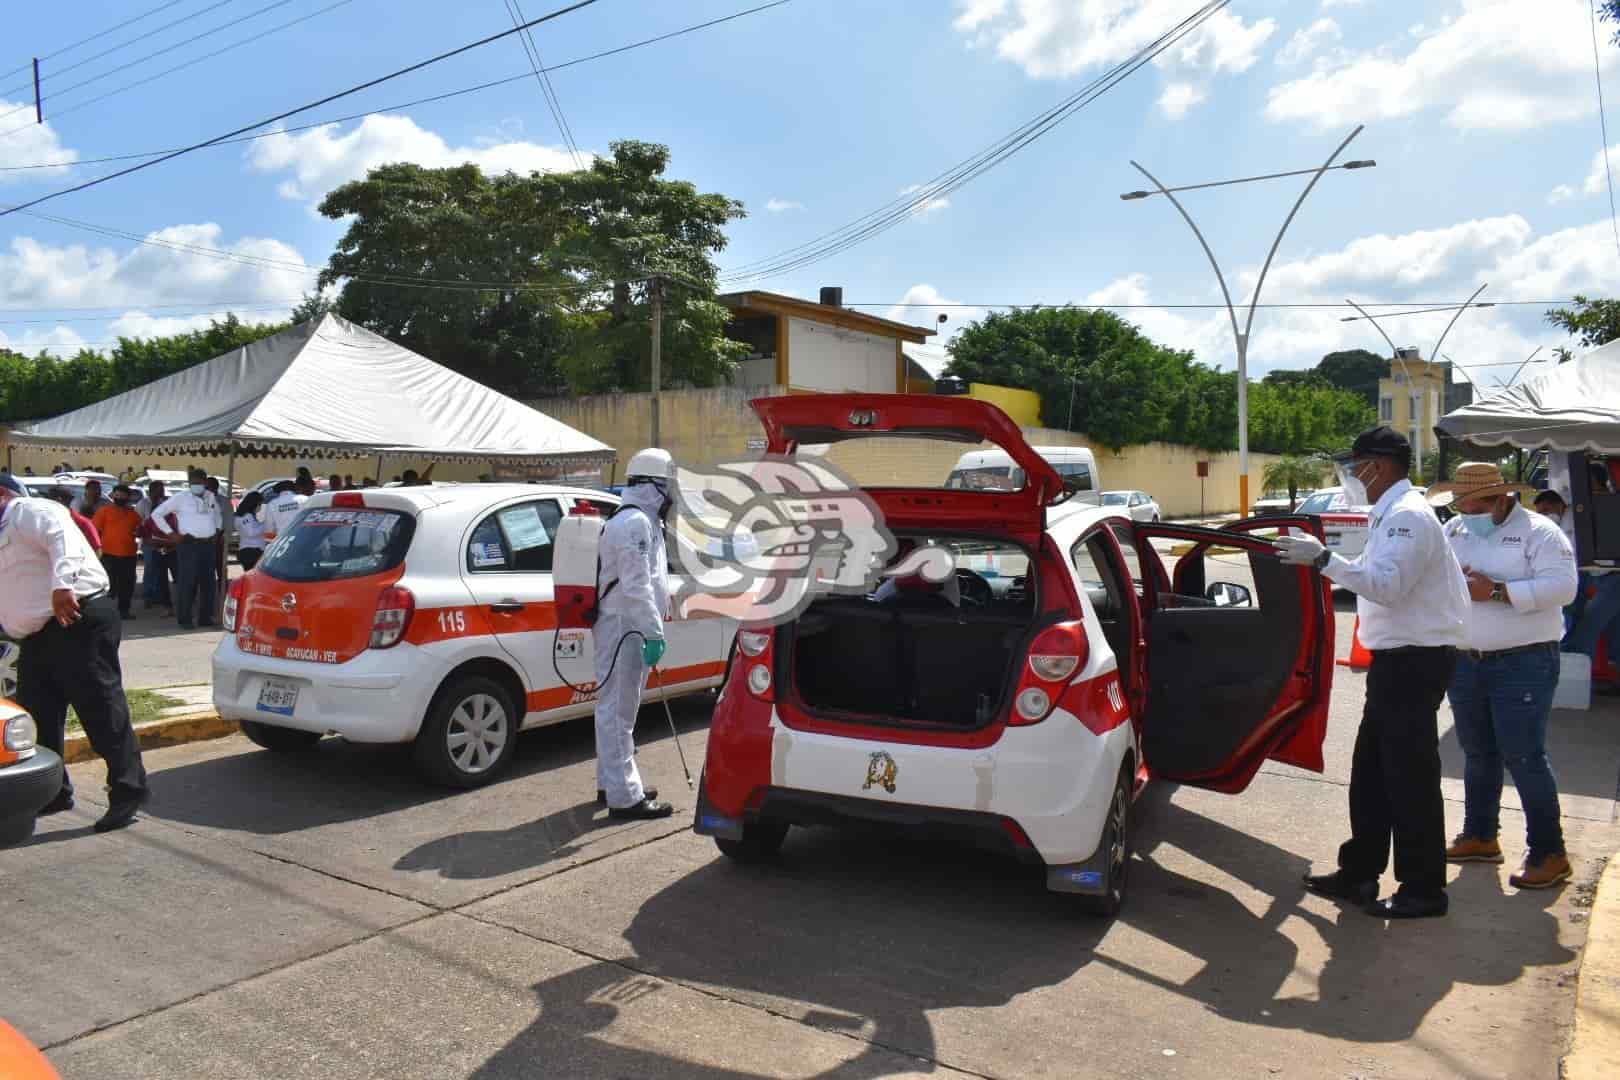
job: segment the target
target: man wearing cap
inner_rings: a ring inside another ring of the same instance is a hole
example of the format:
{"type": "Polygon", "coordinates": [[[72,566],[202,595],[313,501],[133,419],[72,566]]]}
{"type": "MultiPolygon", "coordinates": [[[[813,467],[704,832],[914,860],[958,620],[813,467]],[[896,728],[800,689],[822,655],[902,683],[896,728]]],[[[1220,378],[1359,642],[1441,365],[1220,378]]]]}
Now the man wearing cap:
{"type": "Polygon", "coordinates": [[[1563,628],[1562,608],[1576,597],[1577,577],[1573,551],[1556,522],[1526,510],[1519,501],[1530,489],[1506,483],[1497,464],[1467,462],[1457,468],[1455,481],[1433,487],[1430,501],[1451,500],[1458,514],[1443,529],[1466,577],[1471,599],[1466,647],[1461,651],[1449,691],[1459,741],[1466,755],[1464,827],[1445,853],[1451,862],[1503,862],[1498,836],[1504,767],[1513,777],[1526,818],[1528,852],[1521,870],[1509,878],[1517,888],[1546,888],[1570,878],[1572,871],[1565,852],[1557,787],[1545,750],[1545,735],[1560,668],[1559,643],[1563,628]]]}
{"type": "Polygon", "coordinates": [[[172,495],[151,513],[155,529],[165,536],[178,532],[178,547],[176,553],[176,609],[179,626],[185,630],[195,626],[212,627],[215,608],[215,563],[216,537],[222,530],[222,519],[218,505],[205,486],[208,477],[202,469],[192,468],[188,473],[190,482],[187,490],[172,495]],[[172,529],[168,520],[172,514],[178,527],[172,529]]]}
{"type": "Polygon", "coordinates": [[[1366,680],[1366,700],[1354,750],[1349,798],[1352,837],[1340,847],[1336,872],[1305,877],[1305,886],[1313,892],[1366,905],[1367,913],[1386,918],[1443,916],[1447,911],[1444,812],[1438,744],[1438,708],[1451,681],[1457,649],[1465,643],[1469,600],[1468,586],[1434,512],[1407,479],[1412,457],[1408,440],[1386,425],[1359,434],[1343,467],[1346,499],[1353,505],[1371,504],[1367,545],[1354,561],[1329,552],[1312,535],[1284,536],[1275,542],[1283,561],[1317,567],[1330,581],[1356,594],[1360,639],[1373,656],[1366,680]],[[1389,899],[1377,900],[1378,882],[1389,861],[1392,835],[1398,890],[1389,899]]]}
{"type": "MultiPolygon", "coordinates": [[[[147,779],[124,692],[118,653],[123,629],[104,568],[64,506],[47,499],[27,498],[21,484],[9,475],[0,478],[0,630],[20,643],[17,700],[37,722],[39,744],[60,754],[63,749],[68,707],[72,705],[93,748],[106,762],[109,809],[93,826],[100,833],[129,825],[148,796],[147,779]]],[[[64,768],[61,787],[39,814],[61,813],[74,807],[74,789],[64,768]]]]}

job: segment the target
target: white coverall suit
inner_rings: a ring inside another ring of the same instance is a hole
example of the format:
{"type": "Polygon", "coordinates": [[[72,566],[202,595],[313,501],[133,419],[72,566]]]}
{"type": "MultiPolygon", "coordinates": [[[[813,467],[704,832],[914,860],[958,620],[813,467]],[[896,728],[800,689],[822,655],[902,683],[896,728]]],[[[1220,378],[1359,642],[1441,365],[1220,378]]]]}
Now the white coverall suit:
{"type": "Polygon", "coordinates": [[[640,804],[645,794],[634,756],[633,732],[647,674],[641,635],[624,636],[634,630],[648,638],[663,637],[669,606],[666,547],[659,513],[664,497],[653,484],[633,484],[624,491],[622,507],[604,526],[599,542],[600,592],[617,582],[600,602],[598,622],[593,627],[594,669],[599,688],[595,719],[598,788],[605,792],[608,807],[621,810],[640,804]]]}

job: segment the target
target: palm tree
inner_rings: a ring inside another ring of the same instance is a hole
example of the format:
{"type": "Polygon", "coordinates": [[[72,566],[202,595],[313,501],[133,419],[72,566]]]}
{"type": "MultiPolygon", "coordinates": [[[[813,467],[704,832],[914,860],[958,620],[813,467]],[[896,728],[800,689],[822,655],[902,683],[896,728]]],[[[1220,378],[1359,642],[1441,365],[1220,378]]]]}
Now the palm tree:
{"type": "Polygon", "coordinates": [[[1286,455],[1267,465],[1262,475],[1262,486],[1265,491],[1287,488],[1290,502],[1290,512],[1297,506],[1299,489],[1313,489],[1320,483],[1326,469],[1326,462],[1319,456],[1286,455]]]}

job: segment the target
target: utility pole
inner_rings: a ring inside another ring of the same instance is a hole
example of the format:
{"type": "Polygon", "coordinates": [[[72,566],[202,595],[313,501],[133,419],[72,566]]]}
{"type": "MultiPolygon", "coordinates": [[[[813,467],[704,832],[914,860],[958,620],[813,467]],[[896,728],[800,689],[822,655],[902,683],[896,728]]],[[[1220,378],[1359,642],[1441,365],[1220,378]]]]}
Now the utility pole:
{"type": "Polygon", "coordinates": [[[651,447],[660,446],[661,329],[664,280],[656,274],[649,281],[649,289],[651,304],[651,447]]]}
{"type": "Polygon", "coordinates": [[[40,88],[39,58],[34,58],[32,63],[34,92],[36,111],[36,124],[43,124],[42,109],[42,102],[40,88]]]}

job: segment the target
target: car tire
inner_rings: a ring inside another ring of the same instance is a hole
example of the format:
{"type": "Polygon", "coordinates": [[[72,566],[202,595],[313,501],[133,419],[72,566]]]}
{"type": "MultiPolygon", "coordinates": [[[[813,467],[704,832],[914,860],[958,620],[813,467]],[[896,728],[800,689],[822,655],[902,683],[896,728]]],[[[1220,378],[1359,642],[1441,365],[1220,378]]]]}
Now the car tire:
{"type": "Polygon", "coordinates": [[[743,837],[739,840],[715,837],[716,844],[721,853],[734,861],[745,863],[761,861],[775,855],[780,849],[790,829],[789,823],[770,821],[756,821],[743,824],[743,837]]]}
{"type": "Polygon", "coordinates": [[[323,737],[321,733],[310,732],[253,721],[242,720],[239,724],[243,734],[257,746],[274,752],[287,753],[302,752],[313,748],[323,737]]]}
{"type": "Polygon", "coordinates": [[[1104,868],[1104,890],[1101,894],[1080,897],[1080,907],[1086,914],[1110,918],[1116,916],[1123,907],[1127,889],[1131,854],[1130,825],[1134,787],[1131,765],[1128,759],[1121,769],[1110,803],[1100,849],[1109,853],[1104,868]]]}
{"type": "Polygon", "coordinates": [[[35,829],[36,817],[33,813],[23,815],[0,822],[0,847],[17,844],[27,840],[33,835],[35,829]]]}
{"type": "Polygon", "coordinates": [[[506,687],[493,679],[478,675],[467,675],[451,680],[437,692],[413,746],[413,758],[420,773],[433,784],[469,790],[489,783],[505,770],[513,755],[521,719],[506,687]]]}

